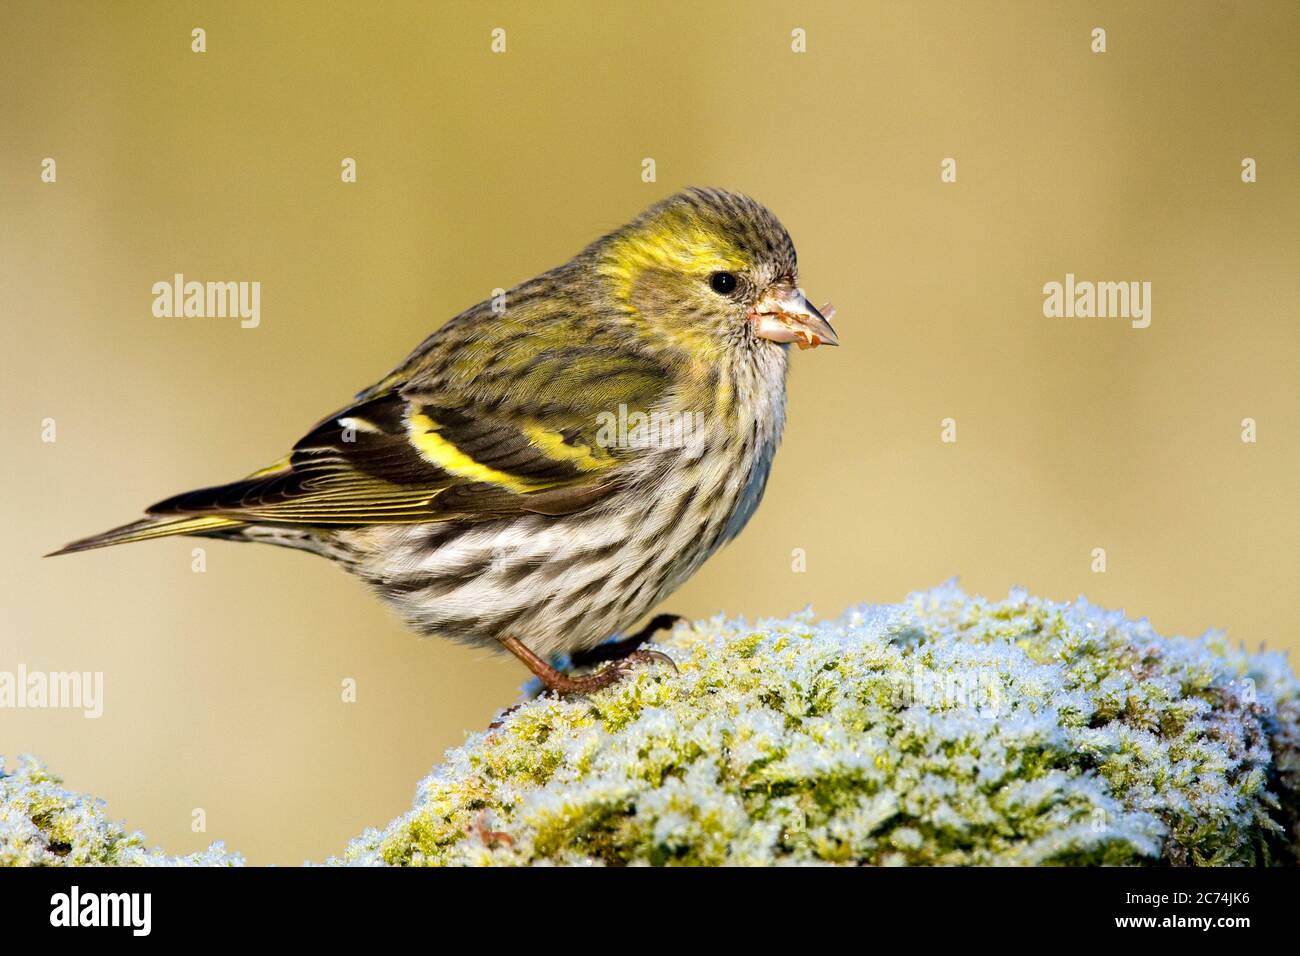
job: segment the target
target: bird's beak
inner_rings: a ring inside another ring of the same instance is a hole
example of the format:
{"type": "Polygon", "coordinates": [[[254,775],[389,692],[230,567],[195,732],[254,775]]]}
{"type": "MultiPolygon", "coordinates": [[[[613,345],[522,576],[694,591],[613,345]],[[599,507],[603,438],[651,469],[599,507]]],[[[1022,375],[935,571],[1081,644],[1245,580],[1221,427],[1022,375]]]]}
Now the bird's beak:
{"type": "Polygon", "coordinates": [[[828,303],[819,310],[813,306],[798,289],[782,285],[773,287],[750,311],[749,318],[758,336],[779,343],[796,342],[801,349],[814,348],[819,345],[838,345],[838,338],[829,322],[835,311],[828,303]]]}

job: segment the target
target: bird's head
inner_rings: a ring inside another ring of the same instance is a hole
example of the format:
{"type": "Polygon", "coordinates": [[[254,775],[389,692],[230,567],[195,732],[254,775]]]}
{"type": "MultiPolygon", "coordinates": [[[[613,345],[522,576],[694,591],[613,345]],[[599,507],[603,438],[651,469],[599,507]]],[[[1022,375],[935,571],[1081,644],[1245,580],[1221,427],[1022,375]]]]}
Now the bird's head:
{"type": "Polygon", "coordinates": [[[814,307],[799,290],[796,251],[787,231],[767,208],[746,196],[717,189],[691,188],[661,201],[626,226],[596,243],[589,251],[596,258],[596,270],[619,305],[645,325],[647,331],[699,355],[721,350],[781,348],[792,342],[803,348],[839,344],[826,314],[814,307]]]}

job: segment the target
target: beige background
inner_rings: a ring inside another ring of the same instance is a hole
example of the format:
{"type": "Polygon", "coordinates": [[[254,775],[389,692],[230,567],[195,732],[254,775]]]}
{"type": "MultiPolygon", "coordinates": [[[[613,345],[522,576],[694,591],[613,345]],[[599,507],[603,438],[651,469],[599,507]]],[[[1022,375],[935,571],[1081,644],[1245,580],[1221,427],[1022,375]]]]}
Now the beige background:
{"type": "Polygon", "coordinates": [[[191,573],[190,541],[175,540],[45,561],[37,556],[71,539],[130,519],[153,500],[262,466],[462,307],[566,259],[592,238],[686,183],[746,190],[773,207],[796,239],[809,295],[837,304],[843,348],[794,355],[789,424],[765,502],[746,533],[663,607],[686,615],[786,613],[808,604],[829,615],[856,601],[891,601],[957,574],[968,589],[1000,597],[1015,583],[1059,599],[1087,596],[1181,634],[1221,626],[1250,644],[1297,647],[1297,264],[1300,254],[1300,6],[1292,3],[995,4],[587,4],[6,3],[0,6],[0,283],[3,289],[3,669],[104,670],[107,712],[96,722],[62,711],[0,711],[0,753],[35,752],[172,853],[224,839],[257,863],[320,859],[408,806],[418,777],[512,697],[525,672],[511,659],[412,638],[354,581],[316,557],[210,542],[206,574],[191,573]],[[1141,332],[1118,320],[1045,320],[1040,288],[1069,271],[1085,279],[1153,282],[1153,326],[1141,332]],[[179,271],[194,279],[261,281],[262,327],[242,331],[234,320],[152,318],[150,285],[179,271]],[[488,52],[492,27],[508,29],[508,53],[488,52]],[[359,183],[339,182],[342,157],[358,159],[359,183]],[[1107,28],[1109,53],[1090,53],[1090,29],[1107,28]],[[1240,182],[1242,157],[1258,159],[1259,183],[1240,182]],[[192,27],[207,28],[208,53],[189,52],[192,27]],[[958,183],[939,183],[944,156],[958,159],[958,183]],[[1108,549],[1108,573],[1090,572],[1091,548],[1108,549]],[[958,420],[958,443],[938,441],[943,417],[958,420]],[[344,677],[359,681],[359,702],[339,702],[344,677]],[[58,160],[58,183],[39,182],[45,156],[58,160]],[[807,29],[808,53],[789,51],[793,27],[807,29]],[[1239,440],[1245,416],[1258,420],[1258,444],[1239,440]],[[807,549],[807,574],[791,573],[791,549],[807,549]],[[208,833],[189,832],[194,807],[207,810],[208,833]],[[658,183],[639,180],[645,156],[658,161],[658,183]],[[43,418],[57,419],[57,443],[40,442],[43,418]]]}

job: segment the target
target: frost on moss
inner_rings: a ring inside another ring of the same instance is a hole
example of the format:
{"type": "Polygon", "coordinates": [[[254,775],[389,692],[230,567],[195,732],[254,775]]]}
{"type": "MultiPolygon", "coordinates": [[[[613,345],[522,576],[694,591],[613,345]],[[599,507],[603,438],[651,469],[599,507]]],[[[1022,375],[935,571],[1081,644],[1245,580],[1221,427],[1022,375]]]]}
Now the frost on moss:
{"type": "MultiPolygon", "coordinates": [[[[1197,640],[1161,637],[1150,626],[1085,603],[1058,604],[1015,592],[1001,602],[968,597],[950,584],[893,606],[860,608],[820,624],[807,614],[753,625],[720,619],[679,628],[660,646],[679,668],[641,668],[625,681],[585,699],[527,701],[457,749],[419,787],[413,808],[383,829],[366,831],[332,864],[460,864],[1172,864],[1185,865],[1295,863],[1300,849],[1300,686],[1279,654],[1247,655],[1213,632],[1197,640]]],[[[103,819],[98,807],[62,791],[30,763],[0,781],[0,862],[167,862],[103,819]]],[[[175,863],[238,862],[215,847],[175,863]]]]}
{"type": "Polygon", "coordinates": [[[237,854],[227,854],[219,841],[205,851],[181,857],[168,857],[159,850],[148,848],[139,832],[127,832],[121,824],[106,817],[102,802],[61,788],[61,781],[30,757],[23,756],[14,770],[7,770],[0,756],[0,866],[149,865],[195,866],[238,865],[243,861],[237,854]]]}
{"type": "Polygon", "coordinates": [[[383,830],[364,833],[337,862],[364,864],[763,864],[812,862],[890,864],[1221,864],[1294,863],[1300,835],[1300,687],[1279,654],[1245,655],[1214,633],[1195,641],[1160,636],[1147,624],[1079,602],[1061,605],[1016,592],[1001,603],[966,597],[951,583],[895,606],[856,609],[833,622],[814,623],[808,614],[750,626],[721,619],[678,629],[662,646],[680,670],[639,669],[632,678],[585,700],[536,699],[503,716],[494,730],[473,736],[420,785],[413,809],[383,830]]]}

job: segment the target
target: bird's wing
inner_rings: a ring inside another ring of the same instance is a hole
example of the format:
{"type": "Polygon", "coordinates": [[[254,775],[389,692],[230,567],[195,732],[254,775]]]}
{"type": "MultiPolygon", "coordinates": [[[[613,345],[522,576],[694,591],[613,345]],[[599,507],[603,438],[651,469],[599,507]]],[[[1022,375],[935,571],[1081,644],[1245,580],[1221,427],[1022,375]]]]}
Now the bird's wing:
{"type": "Polygon", "coordinates": [[[589,507],[618,487],[637,451],[602,441],[600,411],[616,414],[619,406],[649,410],[669,391],[669,373],[649,359],[623,356],[611,361],[568,364],[563,389],[547,389],[545,401],[523,389],[521,401],[507,388],[499,394],[399,377],[365,393],[353,404],[321,422],[281,461],[238,482],[180,494],[148,508],[149,515],[218,515],[246,522],[323,526],[344,526],[500,517],[524,513],[567,514],[589,507]]]}

